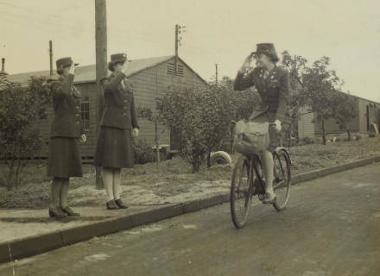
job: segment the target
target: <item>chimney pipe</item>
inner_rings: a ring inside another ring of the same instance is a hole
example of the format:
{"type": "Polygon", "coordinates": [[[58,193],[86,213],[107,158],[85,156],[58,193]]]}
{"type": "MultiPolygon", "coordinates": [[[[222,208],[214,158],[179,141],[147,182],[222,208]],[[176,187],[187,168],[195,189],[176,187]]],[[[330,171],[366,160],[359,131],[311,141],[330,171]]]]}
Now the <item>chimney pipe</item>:
{"type": "Polygon", "coordinates": [[[2,58],[1,61],[2,65],[1,70],[2,73],[5,73],[5,58],[2,58]]]}

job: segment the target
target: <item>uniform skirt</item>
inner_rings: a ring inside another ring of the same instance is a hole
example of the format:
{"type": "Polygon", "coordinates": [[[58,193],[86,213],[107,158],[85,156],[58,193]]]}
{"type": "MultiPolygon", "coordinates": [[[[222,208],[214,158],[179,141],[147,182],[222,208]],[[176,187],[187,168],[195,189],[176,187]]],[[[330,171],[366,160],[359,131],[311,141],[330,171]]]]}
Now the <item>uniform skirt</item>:
{"type": "Polygon", "coordinates": [[[79,149],[78,140],[77,138],[55,137],[50,139],[47,171],[47,175],[49,176],[66,178],[71,177],[80,177],[83,175],[82,170],[81,159],[79,149]]]}
{"type": "Polygon", "coordinates": [[[101,127],[98,138],[96,149],[94,162],[95,166],[107,168],[130,168],[134,166],[134,156],[133,141],[130,130],[107,127],[101,127]]]}

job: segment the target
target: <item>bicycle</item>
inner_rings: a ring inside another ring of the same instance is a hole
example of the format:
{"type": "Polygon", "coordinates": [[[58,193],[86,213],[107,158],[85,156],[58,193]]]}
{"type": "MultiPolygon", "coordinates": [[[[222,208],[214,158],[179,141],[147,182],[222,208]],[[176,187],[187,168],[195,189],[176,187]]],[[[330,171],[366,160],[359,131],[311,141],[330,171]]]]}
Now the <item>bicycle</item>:
{"type": "MultiPolygon", "coordinates": [[[[241,155],[234,166],[232,175],[230,195],[230,204],[232,220],[235,227],[239,229],[244,227],[247,221],[248,216],[253,196],[257,195],[261,202],[265,197],[265,182],[263,177],[261,160],[258,154],[252,154],[248,156],[241,155]],[[239,205],[241,200],[242,206],[239,205]]],[[[278,211],[284,210],[289,199],[289,194],[291,182],[291,172],[290,170],[291,162],[288,151],[283,147],[278,147],[273,151],[274,167],[274,175],[275,179],[273,185],[274,190],[276,194],[276,198],[272,205],[278,211]]]]}

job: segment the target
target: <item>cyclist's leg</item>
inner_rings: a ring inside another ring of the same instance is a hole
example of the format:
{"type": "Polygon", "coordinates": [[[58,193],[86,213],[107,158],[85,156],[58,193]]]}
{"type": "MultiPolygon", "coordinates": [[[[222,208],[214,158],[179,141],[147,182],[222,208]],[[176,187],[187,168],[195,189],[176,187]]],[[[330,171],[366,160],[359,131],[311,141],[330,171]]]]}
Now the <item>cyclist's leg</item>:
{"type": "Polygon", "coordinates": [[[268,200],[273,200],[275,196],[273,188],[274,172],[273,174],[274,168],[274,162],[272,152],[268,150],[264,150],[261,155],[262,163],[264,172],[266,187],[266,193],[268,196],[268,200]]]}

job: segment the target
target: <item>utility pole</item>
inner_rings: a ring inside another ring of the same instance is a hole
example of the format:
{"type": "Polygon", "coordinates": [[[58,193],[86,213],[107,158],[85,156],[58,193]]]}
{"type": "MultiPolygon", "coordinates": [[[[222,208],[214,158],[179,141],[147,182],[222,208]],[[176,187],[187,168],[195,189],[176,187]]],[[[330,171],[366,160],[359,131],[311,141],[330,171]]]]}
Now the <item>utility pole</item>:
{"type": "Polygon", "coordinates": [[[5,74],[5,58],[1,58],[1,73],[5,74]]]}
{"type": "MultiPolygon", "coordinates": [[[[96,133],[99,133],[100,129],[100,121],[103,110],[103,89],[100,80],[107,76],[107,32],[106,9],[106,0],[95,0],[95,23],[96,57],[96,71],[97,93],[97,103],[96,118],[97,122],[96,127],[96,133]]],[[[104,185],[101,176],[101,168],[96,166],[96,189],[103,189],[104,185]]]]}
{"type": "Polygon", "coordinates": [[[175,27],[175,65],[174,63],[175,71],[175,75],[177,75],[177,71],[178,57],[178,51],[180,45],[181,47],[181,42],[182,38],[181,33],[183,33],[186,31],[186,27],[183,25],[176,24],[175,27]]]}
{"type": "Polygon", "coordinates": [[[178,38],[179,30],[179,26],[177,23],[175,26],[175,57],[174,70],[174,74],[177,75],[177,71],[178,55],[179,40],[178,38]]]}
{"type": "Polygon", "coordinates": [[[50,76],[53,76],[53,49],[52,40],[49,40],[49,51],[50,67],[50,76]]]}
{"type": "Polygon", "coordinates": [[[215,75],[216,81],[216,85],[218,85],[218,64],[215,64],[215,68],[216,72],[215,75]]]}
{"type": "Polygon", "coordinates": [[[5,58],[1,58],[1,65],[0,78],[1,82],[6,83],[10,83],[4,76],[8,75],[5,71],[5,58]]]}

